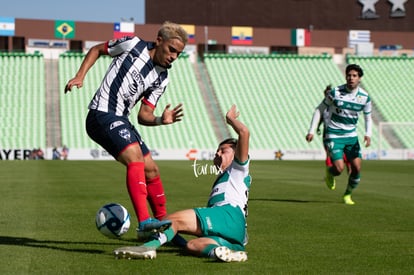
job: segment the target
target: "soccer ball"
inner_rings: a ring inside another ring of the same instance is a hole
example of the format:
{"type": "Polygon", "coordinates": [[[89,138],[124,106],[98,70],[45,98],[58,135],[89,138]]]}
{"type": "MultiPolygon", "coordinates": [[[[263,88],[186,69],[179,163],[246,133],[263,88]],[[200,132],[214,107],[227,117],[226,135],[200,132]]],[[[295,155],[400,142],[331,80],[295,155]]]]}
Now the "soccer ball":
{"type": "Polygon", "coordinates": [[[101,207],[96,214],[96,227],[101,233],[107,237],[112,238],[118,238],[127,232],[130,226],[130,217],[128,212],[126,208],[121,205],[117,203],[110,203],[101,207]]]}

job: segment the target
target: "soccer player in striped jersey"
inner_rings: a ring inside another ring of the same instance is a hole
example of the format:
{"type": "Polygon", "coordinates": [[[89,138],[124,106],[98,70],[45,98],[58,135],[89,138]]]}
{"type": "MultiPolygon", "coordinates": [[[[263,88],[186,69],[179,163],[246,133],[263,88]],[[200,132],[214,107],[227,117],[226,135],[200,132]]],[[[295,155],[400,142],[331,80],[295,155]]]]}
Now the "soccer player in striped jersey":
{"type": "MultiPolygon", "coordinates": [[[[323,123],[323,128],[322,135],[323,141],[326,137],[327,129],[331,115],[328,108],[323,112],[323,113],[318,124],[316,133],[321,136],[321,134],[320,128],[323,123]]],[[[326,154],[325,163],[326,167],[330,167],[333,165],[332,162],[331,158],[328,152],[328,148],[324,145],[325,150],[326,154]]],[[[347,159],[345,154],[343,154],[344,162],[346,166],[348,173],[349,175],[351,171],[351,167],[349,162],[347,159]]],[[[324,93],[325,98],[327,95],[332,89],[331,85],[329,85],[325,88],[324,93]]]]}
{"type": "Polygon", "coordinates": [[[223,262],[240,262],[248,260],[245,250],[247,239],[246,219],[247,215],[248,198],[251,182],[251,178],[249,174],[249,140],[250,134],[248,128],[238,119],[239,113],[234,104],[226,114],[226,121],[235,131],[238,135],[238,139],[229,138],[220,143],[215,155],[214,163],[221,173],[214,182],[206,207],[183,210],[167,215],[167,219],[172,221],[172,226],[163,232],[156,235],[154,239],[140,246],[122,247],[114,251],[116,258],[135,258],[152,259],[156,257],[156,249],[173,238],[176,233],[183,233],[193,235],[197,237],[188,241],[186,248],[192,255],[208,257],[223,262]]]}
{"type": "Polygon", "coordinates": [[[351,197],[352,192],[358,185],[360,181],[361,160],[361,150],[356,129],[359,115],[362,111],[365,121],[365,131],[364,142],[366,147],[370,146],[371,141],[372,127],[371,109],[372,107],[371,99],[366,91],[360,87],[360,82],[363,75],[363,70],[359,65],[351,64],[346,67],[345,73],[346,75],[346,84],[337,87],[331,90],[322,102],[315,110],[306,139],[309,143],[313,139],[315,130],[322,115],[326,109],[329,111],[330,117],[326,130],[326,136],[324,143],[333,162],[333,166],[326,169],[326,184],[331,190],[335,189],[335,177],[341,174],[344,169],[344,163],[343,154],[345,154],[351,165],[351,172],[349,176],[346,190],[343,197],[345,204],[351,205],[355,204],[351,197]]]}
{"type": "Polygon", "coordinates": [[[150,151],[137,130],[129,120],[130,110],[140,102],[138,117],[138,123],[147,126],[156,126],[170,124],[181,121],[183,114],[181,103],[171,109],[171,105],[167,104],[163,111],[161,116],[155,117],[154,111],[160,98],[164,93],[168,83],[168,70],[184,49],[187,42],[187,33],[180,25],[170,22],[165,22],[158,31],[155,42],[148,42],[136,37],[125,37],[96,45],[89,50],[74,78],[70,79],[65,88],[65,93],[69,92],[73,87],[82,88],[86,74],[100,56],[107,55],[112,56],[112,61],[101,83],[89,105],[89,110],[86,120],[86,130],[91,139],[98,143],[105,149],[119,162],[126,166],[126,186],[139,222],[138,234],[162,228],[171,224],[168,220],[160,220],[167,214],[166,207],[166,200],[158,166],[151,157],[150,151]],[[151,217],[147,204],[148,199],[155,218],[151,217]]]}

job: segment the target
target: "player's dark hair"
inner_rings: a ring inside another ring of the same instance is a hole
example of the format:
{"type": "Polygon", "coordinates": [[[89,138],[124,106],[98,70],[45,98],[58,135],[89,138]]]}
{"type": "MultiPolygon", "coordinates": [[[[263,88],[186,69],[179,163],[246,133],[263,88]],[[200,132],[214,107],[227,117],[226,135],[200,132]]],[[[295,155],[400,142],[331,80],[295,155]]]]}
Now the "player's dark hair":
{"type": "Polygon", "coordinates": [[[324,95],[326,96],[328,92],[329,94],[330,90],[331,92],[332,86],[330,83],[328,86],[327,85],[324,91],[324,95]]]}
{"type": "Polygon", "coordinates": [[[224,140],[219,144],[219,147],[224,144],[229,144],[234,148],[236,147],[238,140],[234,138],[228,138],[224,140]]]}
{"type": "Polygon", "coordinates": [[[351,64],[347,66],[345,71],[347,75],[349,71],[354,70],[358,72],[359,77],[362,77],[363,75],[363,71],[361,67],[359,65],[355,64],[351,64]]]}

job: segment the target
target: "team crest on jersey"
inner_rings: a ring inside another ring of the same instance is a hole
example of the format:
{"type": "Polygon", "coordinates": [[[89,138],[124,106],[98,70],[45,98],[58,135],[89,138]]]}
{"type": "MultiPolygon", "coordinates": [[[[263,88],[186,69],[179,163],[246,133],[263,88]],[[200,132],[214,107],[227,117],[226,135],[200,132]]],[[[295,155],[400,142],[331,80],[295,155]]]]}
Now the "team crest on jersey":
{"type": "Polygon", "coordinates": [[[126,140],[130,140],[131,136],[130,131],[128,129],[124,128],[124,129],[119,130],[119,132],[118,132],[120,136],[126,140]]]}

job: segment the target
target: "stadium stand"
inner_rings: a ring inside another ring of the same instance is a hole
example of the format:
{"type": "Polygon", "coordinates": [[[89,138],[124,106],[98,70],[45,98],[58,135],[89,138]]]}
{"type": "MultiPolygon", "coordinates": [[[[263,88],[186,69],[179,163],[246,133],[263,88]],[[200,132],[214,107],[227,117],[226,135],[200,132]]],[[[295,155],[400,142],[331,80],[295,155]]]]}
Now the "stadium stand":
{"type": "MultiPolygon", "coordinates": [[[[161,99],[156,113],[160,115],[165,105],[183,103],[185,114],[183,122],[161,127],[147,127],[141,129],[135,119],[137,110],[131,114],[131,120],[140,130],[152,149],[214,149],[219,139],[216,120],[220,120],[231,104],[236,103],[243,111],[243,118],[252,130],[251,149],[276,150],[305,150],[322,148],[321,138],[309,144],[304,139],[314,109],[321,99],[324,87],[329,84],[336,85],[344,83],[343,68],[339,68],[330,55],[308,56],[283,54],[261,55],[207,54],[204,57],[205,72],[197,69],[202,63],[193,64],[187,55],[182,55],[174,64],[170,72],[171,81],[166,93],[161,99]],[[203,74],[201,78],[209,78],[212,96],[206,96],[199,74],[203,74]]],[[[42,54],[0,53],[0,103],[1,131],[0,144],[1,148],[46,148],[46,135],[45,64],[42,54]]],[[[348,56],[347,63],[359,63],[366,71],[362,84],[370,93],[374,101],[375,117],[371,149],[375,150],[379,147],[385,149],[391,148],[390,139],[398,139],[404,148],[414,148],[412,127],[400,127],[394,129],[392,135],[388,134],[381,138],[382,146],[378,145],[377,121],[411,122],[414,114],[409,104],[401,104],[400,95],[404,96],[404,102],[414,102],[414,94],[409,91],[414,84],[414,80],[410,74],[414,69],[414,59],[409,57],[362,57],[348,56]]],[[[87,75],[83,88],[64,95],[63,88],[79,67],[85,55],[76,53],[65,53],[59,57],[59,91],[61,142],[71,148],[100,148],[86,134],[84,123],[87,112],[87,107],[111,60],[108,56],[100,58],[87,75]]],[[[363,121],[362,116],[358,130],[361,138],[363,135],[363,121]]],[[[226,133],[233,133],[229,127],[226,133]]]]}
{"type": "MultiPolygon", "coordinates": [[[[206,54],[205,61],[209,73],[222,110],[226,109],[228,105],[234,102],[243,110],[248,112],[243,118],[252,130],[251,147],[255,149],[294,150],[319,149],[322,145],[321,139],[316,139],[313,143],[307,144],[304,137],[309,126],[311,117],[314,109],[323,98],[323,89],[329,84],[338,85],[345,82],[343,73],[329,55],[313,56],[289,55],[269,55],[265,56],[217,54],[206,54]]],[[[371,146],[376,147],[378,131],[374,125],[374,134],[371,146]]],[[[359,135],[363,137],[363,126],[359,125],[359,135]]],[[[387,148],[389,144],[385,143],[382,148],[387,148]]],[[[361,118],[360,125],[364,123],[361,118]]]]}
{"type": "Polygon", "coordinates": [[[44,60],[42,54],[6,53],[0,53],[0,119],[1,117],[0,131],[2,134],[0,137],[0,148],[40,148],[44,149],[46,146],[46,136],[45,99],[44,60]]]}
{"type": "Polygon", "coordinates": [[[66,144],[70,148],[99,148],[97,144],[90,140],[86,133],[84,124],[88,109],[87,108],[95,90],[99,85],[102,77],[105,73],[105,68],[109,65],[110,59],[105,57],[98,59],[95,65],[91,69],[85,79],[83,88],[78,90],[74,89],[71,93],[63,94],[63,89],[69,79],[71,79],[78,69],[85,55],[76,53],[65,53],[59,57],[59,87],[61,87],[60,100],[61,129],[62,131],[62,144],[66,144]]]}

